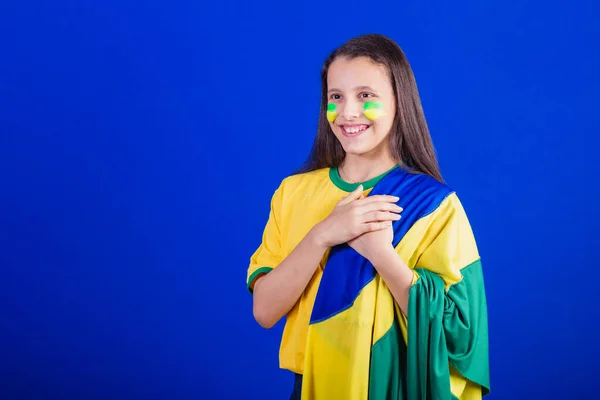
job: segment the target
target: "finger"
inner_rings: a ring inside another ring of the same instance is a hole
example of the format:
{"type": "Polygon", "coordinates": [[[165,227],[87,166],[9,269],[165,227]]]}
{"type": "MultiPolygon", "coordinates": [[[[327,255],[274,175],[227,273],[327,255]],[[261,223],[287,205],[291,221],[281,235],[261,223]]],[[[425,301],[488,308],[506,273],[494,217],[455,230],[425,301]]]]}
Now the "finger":
{"type": "Polygon", "coordinates": [[[363,224],[363,233],[370,232],[387,229],[392,226],[392,222],[370,222],[372,223],[363,224]]]}
{"type": "Polygon", "coordinates": [[[354,191],[350,193],[341,200],[338,204],[339,205],[344,205],[349,203],[355,200],[357,200],[362,196],[363,188],[362,184],[361,183],[354,191]]]}
{"type": "Polygon", "coordinates": [[[391,221],[396,221],[400,219],[401,215],[397,213],[390,212],[384,211],[372,211],[367,213],[362,216],[360,220],[364,223],[374,222],[391,221]]]}
{"type": "Polygon", "coordinates": [[[399,201],[399,197],[395,196],[385,195],[373,195],[368,197],[367,197],[363,200],[361,200],[362,203],[367,204],[372,202],[376,202],[383,201],[391,203],[396,203],[399,201]]]}
{"type": "Polygon", "coordinates": [[[358,210],[359,214],[366,214],[375,211],[386,211],[390,212],[399,213],[403,211],[403,208],[393,203],[382,201],[377,202],[373,202],[365,204],[358,206],[358,210]]]}

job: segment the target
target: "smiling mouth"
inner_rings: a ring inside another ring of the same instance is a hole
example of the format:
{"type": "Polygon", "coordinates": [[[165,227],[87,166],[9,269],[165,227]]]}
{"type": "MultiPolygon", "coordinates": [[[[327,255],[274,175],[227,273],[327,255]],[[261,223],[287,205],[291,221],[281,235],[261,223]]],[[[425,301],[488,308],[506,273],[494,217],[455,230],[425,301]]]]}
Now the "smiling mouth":
{"type": "Polygon", "coordinates": [[[341,125],[340,127],[342,131],[342,132],[345,136],[352,137],[357,136],[366,131],[370,126],[365,124],[357,124],[355,125],[341,125]]]}

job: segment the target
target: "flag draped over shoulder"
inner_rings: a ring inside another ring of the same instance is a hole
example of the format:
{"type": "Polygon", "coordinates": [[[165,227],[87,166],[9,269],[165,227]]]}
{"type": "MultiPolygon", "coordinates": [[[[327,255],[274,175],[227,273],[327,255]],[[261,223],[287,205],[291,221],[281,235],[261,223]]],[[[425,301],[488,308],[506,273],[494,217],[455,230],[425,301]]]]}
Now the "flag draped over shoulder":
{"type": "Polygon", "coordinates": [[[489,393],[488,333],[486,300],[481,261],[468,219],[456,194],[446,186],[425,175],[408,173],[398,167],[379,182],[368,195],[383,194],[400,197],[399,205],[404,208],[401,219],[394,222],[394,245],[399,255],[414,272],[414,280],[409,292],[409,303],[406,317],[398,307],[389,290],[370,262],[346,244],[332,248],[326,264],[312,312],[307,341],[302,391],[302,400],[368,400],[475,399],[489,393]]]}

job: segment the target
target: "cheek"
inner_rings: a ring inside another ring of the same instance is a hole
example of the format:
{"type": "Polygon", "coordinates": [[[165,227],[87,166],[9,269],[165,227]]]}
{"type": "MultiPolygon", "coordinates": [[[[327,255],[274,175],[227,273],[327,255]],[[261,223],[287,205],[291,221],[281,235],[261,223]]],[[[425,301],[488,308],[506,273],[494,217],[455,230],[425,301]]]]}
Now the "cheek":
{"type": "Polygon", "coordinates": [[[340,128],[337,126],[332,122],[330,122],[330,128],[334,135],[338,140],[342,140],[343,139],[343,135],[340,128]]]}
{"type": "Polygon", "coordinates": [[[327,120],[331,123],[333,123],[337,117],[338,116],[336,104],[332,103],[329,103],[327,107],[327,114],[326,112],[327,120]]]}
{"type": "Polygon", "coordinates": [[[385,116],[387,114],[381,109],[372,109],[370,110],[365,110],[364,114],[368,119],[372,121],[376,121],[385,116]]]}
{"type": "Polygon", "coordinates": [[[337,112],[333,111],[327,111],[327,120],[332,123],[335,121],[338,115],[337,112]]]}
{"type": "Polygon", "coordinates": [[[382,102],[366,102],[364,105],[364,114],[369,120],[374,121],[378,120],[383,117],[387,115],[386,111],[385,111],[382,102]]]}
{"type": "Polygon", "coordinates": [[[387,114],[377,117],[372,123],[372,129],[374,130],[374,134],[378,137],[383,137],[388,136],[391,131],[393,123],[393,115],[387,114]]]}

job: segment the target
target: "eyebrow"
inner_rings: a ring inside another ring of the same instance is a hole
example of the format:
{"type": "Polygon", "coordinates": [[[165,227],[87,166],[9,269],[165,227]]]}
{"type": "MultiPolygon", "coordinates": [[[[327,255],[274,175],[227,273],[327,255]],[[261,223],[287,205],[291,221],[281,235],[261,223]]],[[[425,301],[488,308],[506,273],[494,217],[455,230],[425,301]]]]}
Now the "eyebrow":
{"type": "MultiPolygon", "coordinates": [[[[377,91],[372,88],[368,86],[358,86],[353,89],[357,91],[366,90],[378,93],[377,92],[377,91]]],[[[336,88],[332,88],[328,90],[328,93],[335,92],[340,92],[342,91],[336,88]]]]}

